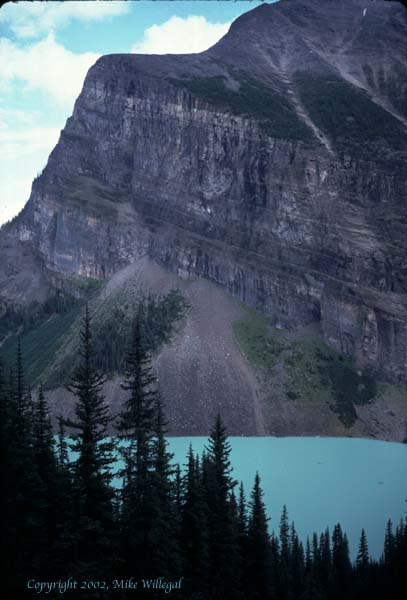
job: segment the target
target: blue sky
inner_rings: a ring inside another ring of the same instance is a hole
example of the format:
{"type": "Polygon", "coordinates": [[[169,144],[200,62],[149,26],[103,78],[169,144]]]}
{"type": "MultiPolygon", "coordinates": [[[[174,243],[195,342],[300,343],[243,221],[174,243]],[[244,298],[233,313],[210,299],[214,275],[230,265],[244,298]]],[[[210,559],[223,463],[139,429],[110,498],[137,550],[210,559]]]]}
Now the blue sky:
{"type": "Polygon", "coordinates": [[[135,52],[152,54],[198,52],[208,48],[224,35],[235,18],[262,3],[256,0],[203,1],[197,0],[171,1],[139,1],[101,0],[85,2],[22,2],[3,5],[0,12],[0,225],[19,212],[29,197],[32,180],[43,168],[65,122],[72,112],[73,104],[80,91],[86,72],[101,54],[135,52]]]}

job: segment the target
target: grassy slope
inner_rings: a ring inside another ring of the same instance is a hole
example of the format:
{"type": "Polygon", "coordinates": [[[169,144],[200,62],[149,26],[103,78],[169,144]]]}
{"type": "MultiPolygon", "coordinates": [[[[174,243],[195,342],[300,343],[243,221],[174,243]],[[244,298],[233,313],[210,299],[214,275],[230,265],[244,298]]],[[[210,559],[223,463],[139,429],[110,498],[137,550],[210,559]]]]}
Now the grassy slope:
{"type": "MultiPolygon", "coordinates": [[[[39,382],[47,371],[49,365],[53,363],[61,348],[69,337],[69,333],[80,316],[82,305],[79,303],[66,313],[61,315],[56,314],[33,326],[21,335],[21,339],[24,363],[26,366],[26,379],[32,386],[39,382]]],[[[17,347],[17,336],[13,334],[7,338],[2,348],[2,355],[7,365],[13,365],[17,347]]]]}
{"type": "MultiPolygon", "coordinates": [[[[46,388],[52,389],[67,383],[75,363],[79,341],[79,333],[84,301],[78,301],[69,310],[62,314],[57,314],[34,321],[21,334],[21,342],[26,370],[26,380],[32,387],[42,382],[46,388]]],[[[90,309],[93,320],[93,336],[99,367],[108,374],[112,374],[115,370],[111,365],[122,364],[130,335],[131,321],[142,294],[129,284],[111,294],[104,294],[104,289],[94,285],[89,301],[90,309]],[[110,354],[112,359],[106,360],[110,354]]],[[[155,351],[168,339],[176,322],[180,319],[187,307],[180,294],[173,293],[149,302],[151,308],[151,319],[146,321],[146,335],[149,339],[151,349],[155,351]]],[[[9,332],[0,351],[6,364],[10,365],[14,364],[17,348],[17,333],[9,332]]]]}
{"type": "Polygon", "coordinates": [[[241,73],[233,72],[233,76],[238,80],[239,88],[235,91],[226,86],[224,76],[196,78],[170,79],[171,83],[177,86],[186,88],[195,95],[216,106],[221,107],[235,114],[250,117],[256,119],[263,130],[272,137],[306,141],[311,141],[314,137],[309,128],[299,119],[292,105],[284,96],[273,91],[258,80],[241,73]]]}
{"type": "Polygon", "coordinates": [[[350,361],[340,356],[315,336],[300,335],[272,328],[268,318],[253,311],[248,311],[244,318],[234,323],[234,330],[240,345],[248,359],[263,375],[271,383],[278,378],[279,373],[284,372],[284,391],[287,401],[292,400],[327,403],[338,415],[345,427],[351,427],[358,417],[354,405],[362,405],[373,401],[376,394],[376,383],[368,374],[357,371],[350,361]]]}
{"type": "Polygon", "coordinates": [[[382,145],[386,145],[394,151],[407,150],[405,131],[401,123],[387,111],[373,102],[369,97],[367,93],[341,79],[334,76],[313,76],[299,72],[295,75],[295,82],[303,105],[316,125],[333,140],[336,145],[350,153],[357,153],[361,145],[371,144],[376,151],[383,150],[382,145]]]}

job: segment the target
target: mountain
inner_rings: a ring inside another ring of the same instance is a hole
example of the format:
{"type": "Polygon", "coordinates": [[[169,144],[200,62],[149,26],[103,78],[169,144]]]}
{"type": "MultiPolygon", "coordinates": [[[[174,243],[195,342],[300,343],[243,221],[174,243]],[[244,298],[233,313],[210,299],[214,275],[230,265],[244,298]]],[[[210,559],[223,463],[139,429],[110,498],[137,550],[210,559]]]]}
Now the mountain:
{"type": "MultiPolygon", "coordinates": [[[[88,72],[80,95],[42,174],[33,181],[31,196],[21,214],[0,230],[0,303],[4,352],[12,346],[17,327],[28,335],[36,326],[47,341],[52,337],[54,350],[39,360],[36,381],[66,359],[69,334],[78,318],[74,307],[91,287],[93,307],[104,327],[115,309],[130,305],[139,294],[167,294],[174,287],[186,298],[182,317],[173,320],[171,336],[156,346],[155,355],[161,384],[166,400],[171,433],[205,433],[214,413],[221,409],[232,433],[344,434],[400,439],[407,414],[405,386],[407,370],[407,65],[406,60],[407,12],[399,2],[359,0],[282,0],[271,5],[265,4],[239,17],[220,41],[206,52],[188,55],[109,55],[101,57],[88,72]],[[63,298],[65,316],[53,314],[63,298]]],[[[113,373],[106,392],[113,405],[120,400],[118,377],[113,373]]],[[[64,391],[53,391],[49,395],[68,404],[64,391]]]]}

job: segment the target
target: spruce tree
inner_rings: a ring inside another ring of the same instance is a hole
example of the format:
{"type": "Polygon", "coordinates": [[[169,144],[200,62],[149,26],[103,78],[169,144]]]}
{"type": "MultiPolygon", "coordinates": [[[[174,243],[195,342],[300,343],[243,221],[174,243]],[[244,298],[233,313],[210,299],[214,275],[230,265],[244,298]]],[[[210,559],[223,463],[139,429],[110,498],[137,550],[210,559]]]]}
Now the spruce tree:
{"type": "Polygon", "coordinates": [[[114,445],[108,435],[108,426],[111,421],[108,408],[102,393],[104,378],[95,368],[91,329],[91,319],[88,306],[86,306],[80,337],[79,359],[67,388],[76,398],[75,417],[66,421],[67,425],[74,431],[71,449],[78,454],[73,466],[74,506],[74,515],[77,523],[75,555],[77,559],[74,567],[78,575],[97,576],[101,571],[108,572],[111,566],[111,550],[109,537],[113,535],[113,491],[110,485],[112,478],[111,469],[114,445]]]}
{"type": "Polygon", "coordinates": [[[57,420],[58,426],[58,439],[55,457],[56,463],[56,477],[54,483],[53,497],[56,510],[56,538],[52,548],[53,556],[51,563],[53,577],[58,578],[63,578],[66,573],[67,565],[73,564],[72,558],[77,549],[76,545],[78,541],[77,522],[77,512],[74,505],[76,498],[76,493],[73,484],[73,476],[74,466],[69,461],[67,437],[65,429],[65,419],[60,415],[57,420]]]}
{"type": "Polygon", "coordinates": [[[312,538],[312,557],[314,570],[319,570],[321,557],[320,548],[318,541],[318,536],[316,532],[314,532],[312,538]]]}
{"type": "Polygon", "coordinates": [[[270,540],[270,597],[274,599],[278,599],[279,592],[281,587],[280,582],[280,546],[278,537],[273,530],[270,540]]]}
{"type": "Polygon", "coordinates": [[[362,529],[360,539],[357,557],[356,560],[356,564],[359,575],[364,576],[367,574],[368,567],[370,562],[369,557],[368,546],[366,534],[364,529],[362,529]]]}
{"type": "Polygon", "coordinates": [[[332,568],[332,560],[330,542],[330,538],[329,529],[325,529],[327,530],[321,535],[320,542],[320,580],[323,587],[327,592],[332,584],[331,576],[332,568]]]}
{"type": "Polygon", "coordinates": [[[362,529],[359,544],[356,561],[355,580],[355,586],[356,596],[362,600],[370,600],[374,588],[375,592],[377,588],[377,584],[372,588],[373,581],[376,577],[376,564],[370,562],[367,539],[364,528],[362,529]]]}
{"type": "Polygon", "coordinates": [[[335,525],[332,536],[332,571],[338,598],[340,598],[344,596],[349,585],[352,569],[352,568],[349,556],[349,548],[346,536],[343,533],[339,523],[335,525]]]}
{"type": "Polygon", "coordinates": [[[13,400],[13,395],[5,376],[3,363],[0,358],[0,444],[1,450],[0,475],[3,486],[0,496],[1,544],[3,560],[3,577],[4,593],[12,597],[15,591],[17,576],[17,562],[18,558],[17,535],[16,495],[18,490],[16,478],[16,440],[14,435],[16,428],[15,420],[16,412],[13,400]]]}
{"type": "MultiPolygon", "coordinates": [[[[121,388],[129,393],[119,417],[118,426],[119,434],[125,441],[122,451],[125,464],[123,473],[121,529],[122,546],[126,558],[128,574],[143,577],[149,574],[151,566],[151,543],[153,515],[154,511],[153,486],[154,453],[153,445],[155,410],[158,398],[156,379],[151,368],[151,358],[142,335],[142,308],[140,305],[133,324],[131,342],[126,358],[124,381],[121,388]]],[[[165,451],[161,444],[160,451],[165,451]]]]}
{"type": "Polygon", "coordinates": [[[312,536],[312,565],[313,567],[312,572],[312,576],[310,580],[310,588],[314,597],[319,599],[324,597],[325,593],[322,589],[321,578],[321,550],[318,539],[318,535],[315,531],[312,536]]]}
{"type": "Polygon", "coordinates": [[[390,565],[393,561],[394,554],[395,548],[395,540],[393,532],[393,528],[392,521],[389,519],[386,525],[384,545],[383,560],[386,565],[390,565]]]}
{"type": "Polygon", "coordinates": [[[68,449],[68,445],[66,440],[66,436],[65,421],[61,414],[57,419],[58,427],[58,444],[57,449],[58,465],[60,469],[68,468],[69,462],[68,449]]]}
{"type": "Polygon", "coordinates": [[[288,565],[290,557],[290,530],[288,517],[288,513],[286,505],[284,505],[280,520],[280,547],[281,557],[288,565]]]}
{"type": "Polygon", "coordinates": [[[293,522],[291,526],[290,535],[290,546],[291,550],[290,555],[290,575],[291,579],[290,586],[292,590],[293,596],[295,598],[301,595],[301,591],[304,585],[305,570],[304,557],[304,549],[302,544],[300,541],[293,522]]]}
{"type": "Polygon", "coordinates": [[[247,515],[247,509],[246,500],[243,482],[241,482],[239,488],[238,514],[238,521],[239,533],[242,538],[246,535],[247,531],[248,520],[247,515]]]}
{"type": "Polygon", "coordinates": [[[51,485],[55,472],[56,467],[55,460],[54,446],[51,421],[48,407],[43,390],[40,384],[37,401],[34,412],[34,441],[35,457],[39,475],[45,485],[51,485]]]}
{"type": "Polygon", "coordinates": [[[244,600],[244,579],[243,574],[245,563],[245,546],[242,537],[242,526],[240,509],[235,494],[234,489],[232,489],[229,502],[231,526],[231,545],[235,552],[234,561],[235,575],[234,582],[234,596],[236,600],[244,600]]]}
{"type": "Polygon", "coordinates": [[[57,496],[57,464],[54,447],[51,421],[48,407],[43,390],[40,384],[36,403],[33,403],[32,411],[33,427],[33,449],[34,467],[38,476],[38,485],[37,490],[39,507],[39,517],[42,523],[41,534],[37,538],[37,553],[44,558],[42,572],[43,576],[51,573],[51,561],[52,555],[50,551],[57,535],[57,524],[61,509],[57,496]]]}
{"type": "Polygon", "coordinates": [[[205,498],[203,483],[203,475],[193,454],[192,448],[190,445],[187,461],[187,469],[184,479],[184,487],[181,532],[181,546],[183,557],[183,570],[185,577],[187,597],[205,600],[209,591],[208,582],[209,561],[208,538],[208,509],[205,498]]]}
{"type": "Polygon", "coordinates": [[[207,448],[206,473],[206,495],[209,512],[209,520],[208,524],[210,561],[210,572],[213,598],[224,598],[225,593],[234,594],[238,583],[235,564],[236,565],[238,550],[233,533],[233,523],[230,505],[231,493],[237,482],[232,478],[232,466],[230,460],[231,447],[226,434],[226,429],[219,414],[211,431],[207,448]]]}
{"type": "Polygon", "coordinates": [[[161,400],[158,394],[156,404],[156,410],[152,453],[153,454],[152,491],[151,549],[150,568],[153,576],[158,574],[168,579],[174,579],[180,574],[180,563],[178,541],[178,519],[176,511],[176,489],[174,479],[173,454],[168,451],[168,443],[165,437],[166,428],[161,400]]]}
{"type": "Polygon", "coordinates": [[[42,544],[44,525],[41,499],[41,487],[35,461],[32,416],[32,404],[25,381],[23,356],[20,338],[18,341],[14,372],[10,373],[9,383],[4,390],[4,380],[2,385],[3,393],[6,438],[9,445],[5,458],[8,479],[7,486],[8,499],[5,507],[7,522],[5,527],[4,536],[7,540],[7,559],[8,569],[7,576],[10,576],[10,586],[21,585],[27,577],[40,575],[42,556],[35,549],[42,544]]]}
{"type": "Polygon", "coordinates": [[[279,532],[280,546],[279,579],[279,596],[281,596],[282,600],[287,599],[291,599],[292,593],[291,587],[292,583],[292,580],[290,576],[291,556],[290,534],[290,530],[287,507],[284,504],[280,522],[279,532]]]}
{"type": "Polygon", "coordinates": [[[180,522],[180,518],[182,507],[182,481],[181,468],[178,462],[175,466],[175,492],[174,490],[175,498],[175,506],[177,518],[178,522],[180,522]]]}
{"type": "Polygon", "coordinates": [[[311,547],[309,537],[308,535],[306,541],[305,562],[305,570],[306,574],[310,573],[312,569],[312,562],[311,547]]]}
{"type": "Polygon", "coordinates": [[[248,551],[247,556],[249,581],[251,585],[248,596],[254,600],[267,598],[270,592],[270,545],[265,507],[263,499],[263,492],[260,485],[260,478],[258,473],[256,473],[255,480],[251,495],[251,500],[250,505],[251,509],[248,527],[248,551]]]}
{"type": "Polygon", "coordinates": [[[247,571],[248,543],[247,535],[248,529],[248,522],[247,505],[243,482],[241,482],[239,488],[239,495],[236,507],[236,534],[237,556],[237,564],[236,568],[238,574],[240,594],[244,597],[245,590],[250,588],[250,582],[248,579],[247,571]]]}

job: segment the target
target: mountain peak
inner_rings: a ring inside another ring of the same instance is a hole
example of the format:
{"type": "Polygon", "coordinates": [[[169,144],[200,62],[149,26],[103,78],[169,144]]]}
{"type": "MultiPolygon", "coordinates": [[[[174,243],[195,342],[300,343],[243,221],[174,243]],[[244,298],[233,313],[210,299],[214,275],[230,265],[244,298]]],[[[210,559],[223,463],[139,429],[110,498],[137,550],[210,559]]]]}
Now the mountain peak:
{"type": "MultiPolygon", "coordinates": [[[[34,181],[27,209],[0,234],[0,306],[5,319],[38,306],[58,294],[80,297],[88,282],[120,282],[130,264],[153,263],[180,282],[197,281],[191,293],[206,317],[224,305],[207,281],[268,317],[258,330],[252,319],[238,330],[281,390],[300,394],[299,412],[311,387],[291,390],[290,385],[304,376],[274,369],[278,363],[296,364],[294,344],[309,332],[345,362],[327,371],[335,379],[347,368],[356,391],[363,384],[365,370],[389,381],[405,381],[405,349],[407,345],[407,267],[406,263],[407,187],[407,69],[405,61],[407,22],[404,8],[397,3],[365,0],[284,0],[252,10],[235,21],[227,35],[205,53],[176,56],[113,55],[101,58],[89,71],[80,96],[42,175],[34,181]],[[268,326],[288,330],[295,336],[288,345],[276,335],[272,344],[262,335],[268,326]]],[[[231,324],[223,368],[205,347],[206,360],[189,364],[193,391],[182,386],[183,365],[196,339],[218,329],[208,327],[200,316],[187,322],[187,337],[177,338],[176,351],[167,356],[165,379],[173,393],[169,401],[192,394],[198,420],[221,384],[223,397],[236,388],[227,378],[230,349],[248,388],[253,389],[250,369],[242,363],[231,324]]],[[[266,431],[266,412],[275,399],[265,394],[258,406],[257,387],[250,404],[266,431]]],[[[368,433],[376,432],[370,413],[365,412],[368,433]]],[[[329,355],[320,356],[316,347],[307,360],[329,355]]],[[[326,402],[330,421],[336,418],[326,402]]],[[[356,409],[346,405],[355,419],[356,409]]]]}
{"type": "Polygon", "coordinates": [[[390,48],[397,47],[401,61],[405,62],[401,55],[405,50],[405,41],[407,37],[407,13],[400,3],[380,0],[281,0],[279,2],[261,5],[239,17],[232,25],[229,32],[209,51],[212,56],[223,56],[230,60],[237,62],[242,61],[244,56],[257,54],[256,60],[252,61],[250,67],[261,70],[263,61],[273,63],[275,67],[290,71],[299,70],[328,71],[335,57],[349,57],[349,61],[358,61],[357,54],[360,50],[363,55],[368,48],[371,55],[370,59],[384,62],[390,48]]]}

